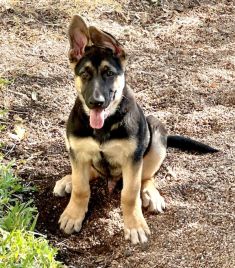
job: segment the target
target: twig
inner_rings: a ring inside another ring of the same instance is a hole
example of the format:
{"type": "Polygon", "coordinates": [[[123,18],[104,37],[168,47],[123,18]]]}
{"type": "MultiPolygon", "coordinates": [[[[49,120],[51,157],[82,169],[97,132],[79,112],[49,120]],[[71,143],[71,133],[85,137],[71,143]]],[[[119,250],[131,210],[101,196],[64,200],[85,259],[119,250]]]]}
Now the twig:
{"type": "Polygon", "coordinates": [[[25,94],[11,90],[8,89],[7,91],[11,93],[20,95],[24,97],[27,97],[29,100],[29,97],[25,94]]]}
{"type": "Polygon", "coordinates": [[[6,157],[10,155],[15,148],[16,146],[16,144],[14,144],[10,150],[6,153],[4,157],[6,157]]]}
{"type": "Polygon", "coordinates": [[[21,114],[28,114],[28,110],[27,112],[14,110],[10,109],[8,109],[8,111],[21,114]]]}
{"type": "Polygon", "coordinates": [[[12,124],[5,121],[1,121],[0,119],[0,124],[1,124],[11,125],[12,124]]]}
{"type": "Polygon", "coordinates": [[[137,73],[150,75],[153,76],[157,76],[157,77],[159,76],[155,74],[150,72],[142,71],[137,71],[137,73]]]}

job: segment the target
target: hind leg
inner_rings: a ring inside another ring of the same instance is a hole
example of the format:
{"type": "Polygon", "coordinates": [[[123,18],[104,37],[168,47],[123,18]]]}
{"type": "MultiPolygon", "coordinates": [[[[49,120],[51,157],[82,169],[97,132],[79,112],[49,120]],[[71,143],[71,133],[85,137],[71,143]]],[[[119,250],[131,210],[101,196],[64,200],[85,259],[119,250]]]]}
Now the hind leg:
{"type": "Polygon", "coordinates": [[[142,175],[142,183],[141,192],[143,204],[144,207],[148,207],[149,211],[162,212],[165,207],[165,201],[156,188],[154,182],[154,176],[160,167],[166,155],[166,144],[165,140],[166,134],[160,127],[155,127],[157,128],[153,128],[152,135],[152,140],[149,152],[147,154],[144,158],[143,168],[142,175]]]}
{"type": "Polygon", "coordinates": [[[72,179],[71,174],[64,176],[63,178],[57,181],[56,182],[55,186],[53,190],[53,194],[56,196],[65,196],[66,193],[71,193],[72,187],[72,179]]]}

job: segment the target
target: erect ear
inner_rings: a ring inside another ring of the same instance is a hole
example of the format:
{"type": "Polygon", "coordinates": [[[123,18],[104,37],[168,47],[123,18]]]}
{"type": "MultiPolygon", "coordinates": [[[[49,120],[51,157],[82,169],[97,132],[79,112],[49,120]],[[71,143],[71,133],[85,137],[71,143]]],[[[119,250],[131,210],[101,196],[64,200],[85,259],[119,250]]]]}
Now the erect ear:
{"type": "Polygon", "coordinates": [[[113,52],[115,54],[118,56],[123,57],[125,57],[125,53],[123,48],[119,42],[110,34],[106,32],[99,30],[95,27],[94,26],[90,26],[89,28],[89,32],[91,40],[93,43],[95,45],[106,48],[110,48],[113,52]]]}
{"type": "Polygon", "coordinates": [[[76,15],[74,15],[70,24],[68,32],[70,44],[69,57],[70,62],[78,61],[83,55],[84,53],[85,48],[89,41],[89,32],[88,28],[83,20],[80,16],[76,15]]]}

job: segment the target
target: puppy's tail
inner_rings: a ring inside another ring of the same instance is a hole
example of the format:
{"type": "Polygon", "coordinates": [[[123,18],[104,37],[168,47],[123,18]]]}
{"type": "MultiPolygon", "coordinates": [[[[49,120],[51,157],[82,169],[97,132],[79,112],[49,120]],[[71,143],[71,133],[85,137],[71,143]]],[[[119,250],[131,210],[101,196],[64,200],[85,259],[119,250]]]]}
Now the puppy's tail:
{"type": "Polygon", "coordinates": [[[177,148],[183,151],[189,151],[201,153],[201,154],[212,153],[214,153],[220,151],[207,145],[189,138],[183,136],[173,135],[174,136],[170,135],[167,138],[167,147],[177,148]]]}

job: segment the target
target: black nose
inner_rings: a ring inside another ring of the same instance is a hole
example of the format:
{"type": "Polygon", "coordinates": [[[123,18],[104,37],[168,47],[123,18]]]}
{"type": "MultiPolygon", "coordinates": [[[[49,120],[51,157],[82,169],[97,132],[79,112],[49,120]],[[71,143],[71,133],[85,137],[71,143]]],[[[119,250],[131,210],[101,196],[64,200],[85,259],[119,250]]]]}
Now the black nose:
{"type": "Polygon", "coordinates": [[[101,95],[97,96],[90,96],[89,101],[89,105],[90,107],[88,108],[94,108],[101,107],[104,103],[105,102],[105,98],[101,95]]]}

